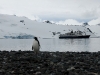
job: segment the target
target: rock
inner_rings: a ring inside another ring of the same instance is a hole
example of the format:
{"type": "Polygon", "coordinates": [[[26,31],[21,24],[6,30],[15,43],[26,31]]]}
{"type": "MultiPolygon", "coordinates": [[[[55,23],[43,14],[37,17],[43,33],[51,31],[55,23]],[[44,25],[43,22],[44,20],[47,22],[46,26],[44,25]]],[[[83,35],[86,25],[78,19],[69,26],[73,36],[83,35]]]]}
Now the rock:
{"type": "Polygon", "coordinates": [[[99,66],[100,65],[100,61],[98,61],[99,66]]]}
{"type": "Polygon", "coordinates": [[[41,75],[41,72],[36,72],[35,75],[41,75]]]}
{"type": "Polygon", "coordinates": [[[93,75],[100,75],[100,71],[99,73],[100,67],[99,67],[100,65],[100,53],[96,52],[91,52],[93,53],[89,52],[40,52],[37,57],[36,54],[32,51],[24,51],[18,50],[20,51],[0,51],[0,75],[8,75],[12,74],[29,75],[90,75],[88,74],[93,75]]]}
{"type": "Polygon", "coordinates": [[[76,69],[73,67],[71,67],[66,70],[68,71],[76,69]]]}

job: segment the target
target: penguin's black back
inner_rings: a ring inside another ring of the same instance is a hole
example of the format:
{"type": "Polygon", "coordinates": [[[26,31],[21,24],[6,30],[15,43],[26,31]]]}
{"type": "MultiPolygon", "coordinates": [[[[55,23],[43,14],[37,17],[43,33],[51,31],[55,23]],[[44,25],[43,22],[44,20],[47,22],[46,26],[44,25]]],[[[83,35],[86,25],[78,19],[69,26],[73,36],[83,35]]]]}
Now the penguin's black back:
{"type": "Polygon", "coordinates": [[[40,44],[37,37],[34,37],[34,38],[38,43],[40,47],[40,44]]]}

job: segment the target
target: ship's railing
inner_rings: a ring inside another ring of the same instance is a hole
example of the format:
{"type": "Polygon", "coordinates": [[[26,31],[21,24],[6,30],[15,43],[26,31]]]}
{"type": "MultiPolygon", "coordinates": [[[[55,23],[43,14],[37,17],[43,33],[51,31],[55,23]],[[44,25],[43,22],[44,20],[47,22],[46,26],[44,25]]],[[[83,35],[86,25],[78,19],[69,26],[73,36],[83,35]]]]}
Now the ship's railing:
{"type": "MultiPolygon", "coordinates": [[[[76,31],[74,32],[69,32],[64,34],[60,34],[60,36],[62,36],[73,35],[73,36],[76,35],[76,36],[83,35],[84,32],[80,31],[76,31]]],[[[86,33],[85,34],[86,36],[86,33]]]]}

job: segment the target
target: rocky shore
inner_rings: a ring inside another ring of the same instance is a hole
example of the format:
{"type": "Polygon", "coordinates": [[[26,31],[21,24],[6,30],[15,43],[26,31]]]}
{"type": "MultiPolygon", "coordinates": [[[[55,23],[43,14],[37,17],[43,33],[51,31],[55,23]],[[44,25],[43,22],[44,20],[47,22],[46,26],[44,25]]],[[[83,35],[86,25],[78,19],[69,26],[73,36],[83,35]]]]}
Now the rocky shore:
{"type": "Polygon", "coordinates": [[[32,51],[23,51],[19,50],[21,51],[0,51],[0,75],[100,75],[100,52],[41,52],[37,55],[32,51]]]}

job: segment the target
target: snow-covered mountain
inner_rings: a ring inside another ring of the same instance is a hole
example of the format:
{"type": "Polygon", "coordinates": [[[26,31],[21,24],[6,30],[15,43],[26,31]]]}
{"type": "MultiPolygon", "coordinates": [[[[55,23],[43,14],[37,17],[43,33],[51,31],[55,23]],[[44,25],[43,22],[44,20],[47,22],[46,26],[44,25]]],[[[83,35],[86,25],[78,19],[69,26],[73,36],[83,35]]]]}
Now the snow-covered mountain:
{"type": "Polygon", "coordinates": [[[78,31],[76,30],[85,31],[87,34],[91,34],[91,37],[96,37],[95,35],[88,30],[85,26],[73,25],[60,25],[48,23],[43,22],[39,22],[32,20],[29,19],[25,17],[19,17],[15,15],[8,15],[0,14],[0,38],[4,38],[8,37],[12,38],[11,37],[15,38],[18,37],[22,38],[19,36],[26,36],[27,39],[27,36],[30,36],[31,39],[34,35],[35,36],[42,38],[58,38],[58,34],[59,35],[58,33],[64,33],[71,31],[69,30],[78,31]]]}
{"type": "Polygon", "coordinates": [[[99,37],[100,37],[100,25],[93,25],[89,26],[85,26],[90,29],[91,29],[94,34],[99,37]]]}

